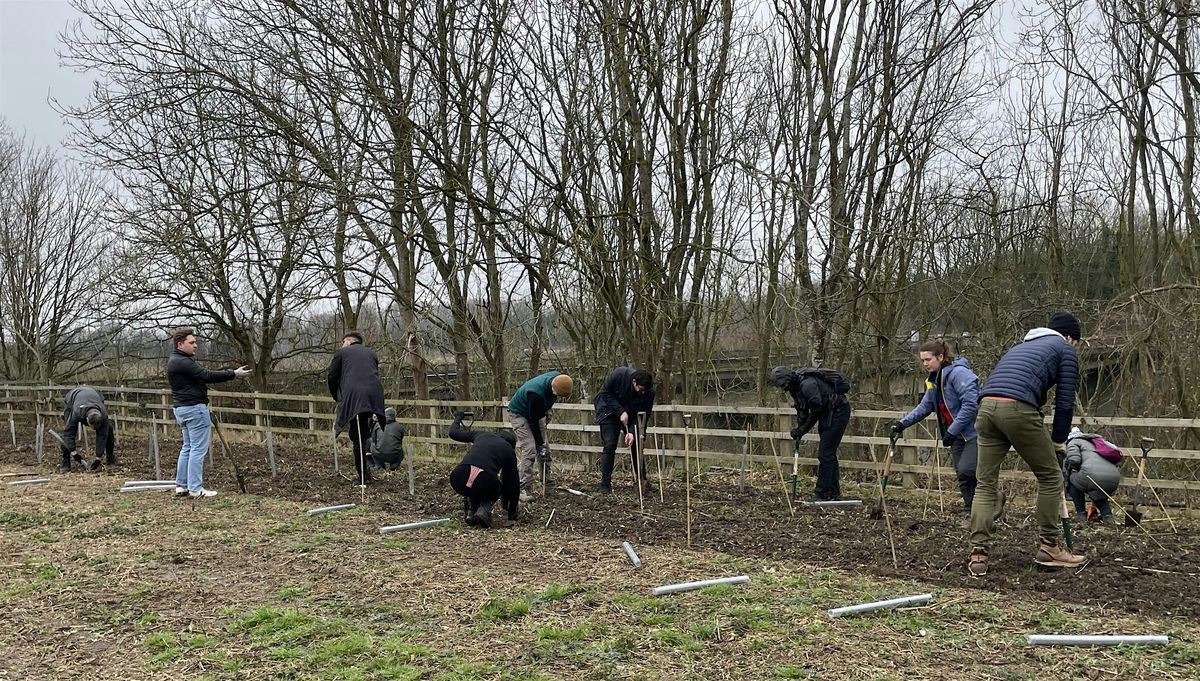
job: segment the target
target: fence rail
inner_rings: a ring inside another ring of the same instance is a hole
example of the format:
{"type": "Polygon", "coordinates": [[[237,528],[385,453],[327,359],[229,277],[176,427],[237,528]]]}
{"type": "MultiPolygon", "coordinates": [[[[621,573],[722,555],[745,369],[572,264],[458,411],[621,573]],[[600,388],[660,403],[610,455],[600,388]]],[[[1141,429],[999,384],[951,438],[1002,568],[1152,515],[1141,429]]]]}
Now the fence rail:
{"type": "MultiPolygon", "coordinates": [[[[668,465],[679,466],[687,455],[705,465],[783,465],[793,458],[788,431],[795,413],[788,407],[773,407],[665,404],[654,407],[644,446],[649,456],[661,455],[668,465]],[[686,454],[683,442],[685,431],[691,441],[686,454]]],[[[1162,447],[1152,450],[1147,461],[1148,482],[1156,489],[1174,492],[1173,500],[1194,508],[1192,493],[1200,491],[1196,473],[1200,465],[1200,450],[1179,445],[1192,442],[1200,431],[1200,419],[1115,417],[1076,419],[1083,430],[1099,430],[1124,449],[1129,459],[1138,456],[1138,436],[1154,436],[1162,447]]],[[[328,396],[248,392],[210,391],[211,408],[226,429],[243,433],[266,445],[272,436],[284,435],[322,439],[321,452],[328,452],[334,424],[335,401],[328,396]]],[[[475,428],[505,428],[505,400],[464,401],[398,400],[390,402],[409,432],[405,441],[426,445],[434,459],[443,459],[438,449],[462,445],[445,437],[454,410],[465,408],[476,411],[475,428]]],[[[923,476],[927,485],[953,486],[939,479],[955,477],[946,452],[936,437],[936,422],[931,418],[907,432],[916,436],[900,439],[893,470],[904,475],[899,484],[916,487],[923,476]]],[[[96,386],[105,395],[110,414],[126,431],[131,424],[158,429],[168,438],[174,426],[168,389],[96,386]]],[[[888,425],[904,412],[883,410],[856,410],[839,452],[840,467],[850,470],[874,471],[888,444],[888,425]]],[[[598,426],[592,422],[592,404],[559,402],[550,425],[555,453],[577,455],[590,466],[600,453],[598,426]]],[[[62,399],[70,387],[56,386],[0,385],[0,417],[6,417],[14,444],[17,438],[14,419],[60,420],[62,399]]],[[[1033,476],[1012,456],[1002,478],[1024,480],[1033,476]]],[[[1131,488],[1136,477],[1136,464],[1126,465],[1122,485],[1131,488]]],[[[816,466],[816,457],[801,456],[797,463],[806,467],[816,466]]],[[[817,433],[805,435],[801,444],[817,442],[817,433]]]]}

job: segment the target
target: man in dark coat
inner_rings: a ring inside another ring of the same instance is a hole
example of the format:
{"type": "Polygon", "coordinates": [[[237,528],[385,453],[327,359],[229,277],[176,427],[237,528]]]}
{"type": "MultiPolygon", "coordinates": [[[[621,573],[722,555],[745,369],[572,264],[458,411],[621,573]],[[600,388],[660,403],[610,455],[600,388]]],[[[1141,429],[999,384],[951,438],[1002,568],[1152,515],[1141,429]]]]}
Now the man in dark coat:
{"type": "Polygon", "coordinates": [[[1079,321],[1071,314],[1060,312],[1053,315],[1046,326],[1030,330],[1021,343],[1013,347],[1000,359],[984,385],[976,426],[979,435],[976,495],[973,500],[971,519],[971,552],[968,564],[969,574],[979,577],[987,573],[1000,468],[1011,446],[1036,476],[1038,485],[1036,516],[1040,541],[1033,560],[1039,565],[1056,568],[1082,566],[1087,560],[1060,545],[1061,530],[1059,522],[1064,498],[1063,482],[1055,449],[1064,449],[1072,421],[1078,371],[1076,348],[1081,334],[1079,321]],[[1056,386],[1056,403],[1051,434],[1046,432],[1041,411],[1050,388],[1056,386]]]}
{"type": "Polygon", "coordinates": [[[460,463],[451,472],[449,478],[452,488],[464,498],[465,522],[470,525],[488,528],[492,527],[491,515],[494,503],[499,499],[504,499],[508,521],[515,522],[518,518],[520,483],[515,450],[516,439],[511,433],[477,432],[463,426],[462,421],[466,412],[457,411],[448,434],[450,438],[460,442],[470,443],[471,447],[460,463]]]}
{"type": "Polygon", "coordinates": [[[384,403],[383,389],[379,376],[379,363],[375,352],[363,344],[363,335],[356,330],[345,333],[341,347],[334,355],[328,368],[327,381],[330,393],[337,403],[335,433],[347,432],[351,441],[357,476],[354,486],[364,486],[370,481],[370,471],[365,465],[366,448],[365,443],[372,430],[373,423],[383,421],[384,403]]]}
{"type": "Polygon", "coordinates": [[[601,480],[598,490],[602,493],[611,493],[611,480],[618,441],[624,432],[624,445],[629,447],[634,469],[638,470],[642,481],[647,479],[644,460],[638,448],[639,443],[634,434],[639,432],[639,415],[645,413],[647,420],[652,410],[656,395],[651,374],[644,370],[636,370],[626,367],[619,367],[611,371],[594,399],[596,421],[599,426],[602,445],[601,480]]]}
{"type": "Polygon", "coordinates": [[[72,457],[88,470],[98,467],[102,452],[108,465],[115,464],[114,448],[115,444],[115,434],[107,410],[103,396],[93,388],[84,386],[73,389],[67,393],[64,399],[64,421],[61,446],[62,460],[62,470],[70,470],[72,457]],[[82,422],[96,431],[95,447],[93,451],[95,459],[90,464],[82,459],[76,451],[78,429],[82,422]]]}
{"type": "MultiPolygon", "coordinates": [[[[797,441],[819,423],[818,465],[814,501],[831,501],[840,499],[840,476],[837,450],[848,425],[851,412],[851,406],[844,392],[839,392],[824,378],[821,369],[796,369],[780,366],[772,369],[769,375],[771,383],[789,393],[793,399],[797,422],[790,434],[797,441]]],[[[845,389],[849,388],[848,382],[837,372],[827,372],[845,383],[845,389]]]]}

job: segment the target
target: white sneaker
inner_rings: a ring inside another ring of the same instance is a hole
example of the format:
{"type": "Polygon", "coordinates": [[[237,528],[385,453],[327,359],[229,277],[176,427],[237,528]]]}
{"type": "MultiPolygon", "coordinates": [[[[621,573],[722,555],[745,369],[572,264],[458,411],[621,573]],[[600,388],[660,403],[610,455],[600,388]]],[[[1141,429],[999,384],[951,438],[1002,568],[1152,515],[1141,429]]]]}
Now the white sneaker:
{"type": "Polygon", "coordinates": [[[519,496],[519,501],[523,503],[528,503],[535,499],[534,496],[524,491],[522,491],[519,496]]]}
{"type": "Polygon", "coordinates": [[[174,491],[175,497],[183,497],[188,495],[188,491],[186,487],[176,485],[174,491]]]}
{"type": "Polygon", "coordinates": [[[215,491],[202,488],[195,491],[189,491],[188,493],[189,497],[193,498],[206,497],[213,497],[219,494],[215,491]]]}

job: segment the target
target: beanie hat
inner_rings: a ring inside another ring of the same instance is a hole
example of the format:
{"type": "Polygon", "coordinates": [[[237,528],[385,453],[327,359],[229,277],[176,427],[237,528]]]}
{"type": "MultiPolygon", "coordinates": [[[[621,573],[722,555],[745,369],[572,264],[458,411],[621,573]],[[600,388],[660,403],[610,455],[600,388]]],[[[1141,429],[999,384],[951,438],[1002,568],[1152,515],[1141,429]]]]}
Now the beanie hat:
{"type": "Polygon", "coordinates": [[[85,417],[88,426],[95,428],[102,420],[103,416],[100,410],[94,407],[87,410],[85,417]]]}
{"type": "Polygon", "coordinates": [[[552,379],[551,383],[551,387],[554,393],[558,397],[564,397],[570,395],[573,389],[573,379],[568,375],[564,374],[560,374],[552,379]]]}
{"type": "Polygon", "coordinates": [[[386,422],[391,422],[395,421],[397,416],[396,409],[392,407],[387,407],[384,412],[386,422]]]}
{"type": "Polygon", "coordinates": [[[1076,317],[1069,313],[1065,312],[1056,312],[1050,317],[1047,327],[1059,333],[1064,336],[1077,340],[1081,339],[1081,331],[1079,322],[1076,317]]]}

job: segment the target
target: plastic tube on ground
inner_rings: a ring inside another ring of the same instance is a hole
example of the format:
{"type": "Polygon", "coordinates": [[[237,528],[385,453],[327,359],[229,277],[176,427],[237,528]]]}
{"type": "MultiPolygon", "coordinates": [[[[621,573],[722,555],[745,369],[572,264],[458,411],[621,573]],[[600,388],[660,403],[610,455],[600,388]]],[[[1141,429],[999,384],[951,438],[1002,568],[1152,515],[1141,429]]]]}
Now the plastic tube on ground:
{"type": "Polygon", "coordinates": [[[165,485],[169,484],[174,485],[175,481],[173,480],[140,480],[138,481],[126,481],[124,484],[125,487],[131,487],[147,485],[165,485]]]}
{"type": "Polygon", "coordinates": [[[1028,644],[1033,645],[1101,646],[1132,645],[1168,645],[1168,635],[1028,635],[1028,644]]]}
{"type": "Polygon", "coordinates": [[[846,615],[866,613],[877,610],[895,608],[926,603],[932,599],[932,594],[922,594],[881,601],[830,609],[828,613],[829,617],[834,618],[846,615]]]}
{"type": "Polygon", "coordinates": [[[449,518],[440,518],[442,519],[428,520],[392,526],[379,527],[379,533],[384,534],[421,528],[441,525],[449,522],[449,518]]]}
{"type": "Polygon", "coordinates": [[[26,485],[46,484],[51,481],[48,479],[33,479],[31,480],[20,480],[8,482],[7,485],[10,487],[26,485]]]}
{"type": "Polygon", "coordinates": [[[642,562],[629,541],[623,542],[623,548],[633,564],[635,568],[641,567],[642,562]]]}
{"type": "Polygon", "coordinates": [[[842,507],[861,506],[863,501],[856,499],[854,500],[818,501],[812,502],[802,502],[801,505],[807,507],[822,507],[826,508],[833,507],[842,507]]]}
{"type": "Polygon", "coordinates": [[[653,588],[652,595],[657,596],[700,589],[705,587],[726,584],[739,584],[748,583],[750,580],[749,576],[741,575],[742,576],[729,577],[668,585],[653,588]]]}
{"type": "Polygon", "coordinates": [[[163,485],[148,485],[128,486],[122,487],[119,491],[123,493],[130,492],[157,491],[170,491],[175,489],[174,483],[163,485]]]}
{"type": "Polygon", "coordinates": [[[332,512],[351,509],[356,507],[356,504],[352,503],[336,505],[326,507],[322,507],[311,509],[306,511],[306,515],[311,516],[332,512]]]}

